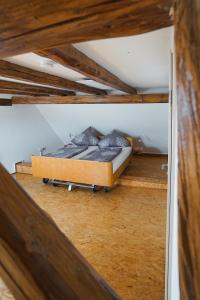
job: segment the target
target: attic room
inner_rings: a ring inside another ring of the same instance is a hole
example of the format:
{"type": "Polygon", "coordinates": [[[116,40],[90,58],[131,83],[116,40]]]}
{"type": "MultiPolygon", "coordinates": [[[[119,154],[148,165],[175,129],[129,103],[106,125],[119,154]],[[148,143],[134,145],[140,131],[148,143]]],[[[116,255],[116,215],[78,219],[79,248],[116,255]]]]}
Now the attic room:
{"type": "Polygon", "coordinates": [[[59,299],[102,300],[165,299],[169,300],[188,299],[198,299],[199,288],[192,281],[198,282],[199,275],[186,272],[184,266],[191,270],[196,258],[190,253],[198,243],[193,229],[197,228],[198,210],[188,198],[198,199],[197,156],[199,137],[198,122],[193,122],[191,110],[198,121],[196,106],[199,84],[197,38],[194,26],[199,9],[196,0],[190,2],[191,6],[178,0],[174,4],[172,0],[130,1],[106,1],[96,0],[67,2],[62,0],[55,1],[14,1],[1,2],[0,59],[0,210],[1,217],[0,228],[0,300],[27,299],[59,299]],[[189,127],[194,134],[194,140],[187,132],[189,127]],[[192,15],[194,19],[192,26],[188,21],[192,15]],[[184,34],[177,34],[184,27],[184,34]]]}

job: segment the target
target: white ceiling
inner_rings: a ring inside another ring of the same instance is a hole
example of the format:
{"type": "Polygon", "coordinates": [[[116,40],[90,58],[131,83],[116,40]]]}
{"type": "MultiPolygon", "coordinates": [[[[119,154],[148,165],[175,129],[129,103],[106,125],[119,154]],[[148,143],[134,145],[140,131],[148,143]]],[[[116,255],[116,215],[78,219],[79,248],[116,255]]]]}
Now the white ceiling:
{"type": "Polygon", "coordinates": [[[83,52],[102,66],[106,68],[128,84],[138,88],[148,88],[167,87],[169,79],[169,66],[170,48],[171,28],[166,28],[164,29],[136,36],[103,40],[75,44],[76,48],[83,52]]]}
{"type": "MultiPolygon", "coordinates": [[[[168,89],[169,73],[170,41],[171,37],[171,28],[166,28],[156,31],[136,36],[93,41],[76,44],[73,45],[78,49],[83,52],[98,63],[119,77],[120,79],[136,88],[143,90],[148,89],[168,89]]],[[[53,64],[48,60],[32,53],[28,53],[26,54],[20,55],[8,58],[8,61],[34,69],[86,84],[97,87],[105,88],[111,90],[111,88],[95,82],[91,80],[84,80],[85,76],[79,73],[55,63],[53,64]]]]}

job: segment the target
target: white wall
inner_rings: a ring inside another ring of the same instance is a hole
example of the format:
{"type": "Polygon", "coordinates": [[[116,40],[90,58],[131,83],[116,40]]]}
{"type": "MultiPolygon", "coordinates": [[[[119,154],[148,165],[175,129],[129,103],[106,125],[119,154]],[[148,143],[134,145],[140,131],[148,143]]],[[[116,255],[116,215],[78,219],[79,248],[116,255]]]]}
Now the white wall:
{"type": "Polygon", "coordinates": [[[145,144],[145,151],[159,153],[157,152],[167,153],[168,147],[168,104],[105,104],[107,105],[99,104],[93,105],[91,104],[75,105],[37,105],[37,107],[53,129],[63,142],[69,141],[70,137],[70,134],[74,135],[78,134],[88,126],[93,126],[104,134],[108,133],[115,128],[120,130],[132,136],[140,136],[145,144]]]}
{"type": "Polygon", "coordinates": [[[45,145],[49,151],[53,150],[59,147],[64,144],[62,142],[49,125],[36,107],[32,105],[17,105],[10,107],[0,107],[0,161],[7,169],[11,173],[15,171],[15,162],[26,160],[30,161],[31,158],[31,154],[35,154],[39,153],[38,149],[45,145]]]}

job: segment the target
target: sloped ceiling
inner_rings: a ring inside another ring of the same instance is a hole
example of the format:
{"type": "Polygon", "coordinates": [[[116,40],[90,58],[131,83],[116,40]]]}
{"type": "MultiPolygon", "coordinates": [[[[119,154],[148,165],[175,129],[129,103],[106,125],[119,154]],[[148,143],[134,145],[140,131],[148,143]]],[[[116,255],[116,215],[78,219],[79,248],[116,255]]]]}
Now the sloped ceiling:
{"type": "MultiPolygon", "coordinates": [[[[83,52],[98,63],[116,75],[125,82],[140,90],[153,89],[168,89],[169,73],[169,64],[170,46],[171,28],[166,28],[160,30],[144,34],[138,36],[110,39],[93,41],[76,44],[73,45],[78,49],[83,52]]],[[[84,75],[62,66],[58,64],[32,53],[29,53],[8,58],[7,60],[14,63],[59,76],[96,87],[112,90],[112,88],[95,82],[91,80],[87,80],[84,75]]]]}

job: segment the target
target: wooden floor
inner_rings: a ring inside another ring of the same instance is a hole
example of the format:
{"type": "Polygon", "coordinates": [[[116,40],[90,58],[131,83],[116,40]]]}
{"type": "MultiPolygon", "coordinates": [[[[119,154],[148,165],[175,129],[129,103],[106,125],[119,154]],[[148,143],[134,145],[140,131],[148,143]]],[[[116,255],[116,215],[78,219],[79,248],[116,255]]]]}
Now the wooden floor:
{"type": "MultiPolygon", "coordinates": [[[[148,300],[159,300],[164,299],[164,273],[165,251],[166,204],[166,190],[118,186],[109,193],[100,192],[96,193],[86,190],[76,189],[72,192],[68,192],[65,187],[55,187],[43,184],[40,180],[29,175],[21,174],[16,175],[17,180],[33,198],[39,206],[46,210],[55,221],[63,232],[68,236],[79,250],[94,267],[110,284],[124,300],[133,300],[137,299],[148,300]]],[[[0,282],[0,299],[5,300],[12,299],[7,289],[0,282]]]]}

